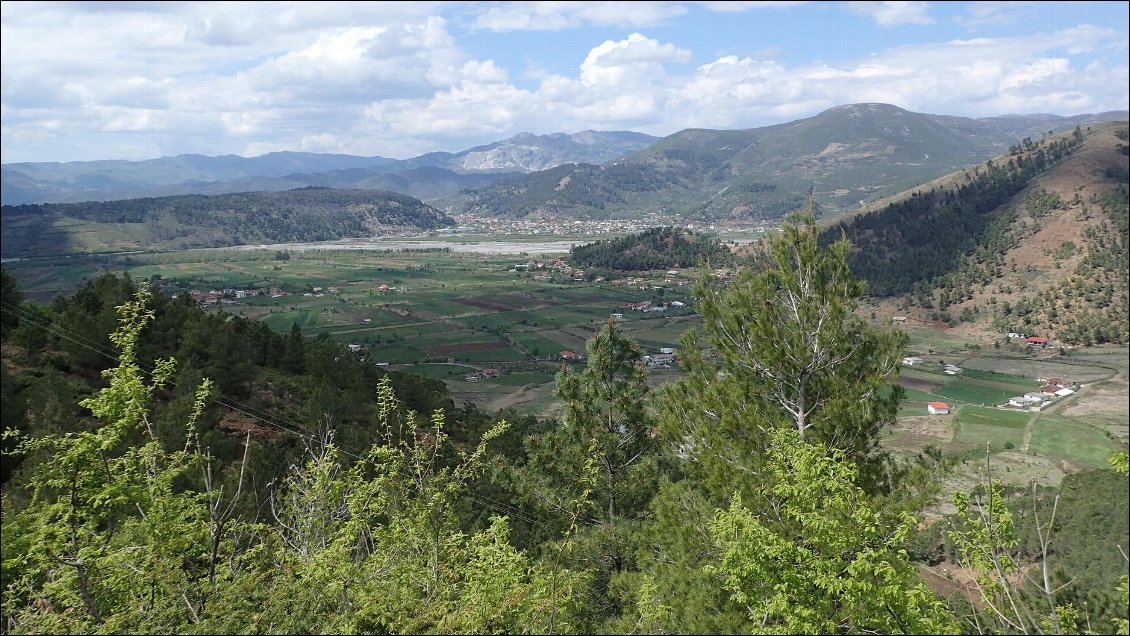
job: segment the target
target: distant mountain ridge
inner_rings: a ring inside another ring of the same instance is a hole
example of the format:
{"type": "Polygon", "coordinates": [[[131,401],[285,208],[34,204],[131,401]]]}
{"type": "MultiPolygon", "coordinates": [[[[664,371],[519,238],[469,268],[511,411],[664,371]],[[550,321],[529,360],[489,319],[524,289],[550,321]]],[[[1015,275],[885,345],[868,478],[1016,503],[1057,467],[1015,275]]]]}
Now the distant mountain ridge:
{"type": "Polygon", "coordinates": [[[1036,130],[1060,130],[1101,120],[1126,118],[1125,112],[1073,117],[1023,116],[982,120],[915,113],[887,104],[853,104],[832,108],[813,117],[767,127],[742,130],[687,129],[664,138],[631,156],[597,165],[579,164],[502,180],[487,187],[431,201],[450,213],[522,217],[603,218],[652,212],[699,220],[770,221],[799,206],[811,189],[821,212],[832,216],[884,195],[896,193],[957,169],[989,159],[1036,130]]]}
{"type": "Polygon", "coordinates": [[[219,194],[252,191],[280,191],[308,186],[331,187],[342,189],[388,189],[424,199],[489,184],[508,173],[524,173],[575,162],[603,162],[636,152],[659,138],[633,132],[590,130],[572,134],[535,135],[523,132],[509,139],[455,153],[436,152],[405,160],[300,152],[276,152],[249,158],[232,155],[212,157],[194,154],[140,161],[103,161],[52,163],[13,163],[0,165],[0,195],[4,204],[16,205],[36,203],[97,201],[190,194],[219,194]]]}

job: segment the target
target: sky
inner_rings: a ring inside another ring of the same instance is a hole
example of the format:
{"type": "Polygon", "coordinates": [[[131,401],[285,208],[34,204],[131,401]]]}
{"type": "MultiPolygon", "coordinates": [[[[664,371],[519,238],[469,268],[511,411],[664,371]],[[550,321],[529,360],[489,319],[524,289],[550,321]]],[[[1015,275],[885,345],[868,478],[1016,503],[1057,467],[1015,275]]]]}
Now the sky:
{"type": "Polygon", "coordinates": [[[973,117],[1043,113],[1070,115],[1130,109],[1128,2],[630,2],[0,2],[0,159],[4,163],[117,159],[138,160],[183,154],[258,156],[275,150],[407,158],[433,151],[455,152],[526,132],[540,134],[589,130],[632,130],[662,137],[686,128],[749,129],[800,119],[846,103],[885,102],[916,112],[973,117]]]}

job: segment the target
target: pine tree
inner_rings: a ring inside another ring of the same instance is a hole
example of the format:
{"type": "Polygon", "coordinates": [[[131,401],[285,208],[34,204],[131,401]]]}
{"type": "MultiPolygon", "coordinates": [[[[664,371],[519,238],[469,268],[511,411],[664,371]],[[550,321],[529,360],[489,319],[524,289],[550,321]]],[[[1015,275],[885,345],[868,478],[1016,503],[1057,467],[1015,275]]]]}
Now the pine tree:
{"type": "Polygon", "coordinates": [[[726,497],[733,484],[757,480],[769,430],[785,427],[794,429],[801,440],[840,450],[860,466],[869,489],[882,489],[887,462],[877,446],[882,427],[894,420],[902,391],[893,384],[908,340],[896,329],[875,329],[853,313],[865,288],[847,269],[849,243],[844,239],[822,248],[810,208],[805,214],[793,215],[779,236],[772,237],[754,265],[742,271],[730,287],[721,286],[706,272],[695,289],[704,323],[702,340],[694,329],[683,336],[681,355],[689,376],[664,388],[662,407],[664,434],[691,460],[690,464],[711,485],[716,497],[726,497]],[[708,346],[712,360],[701,351],[708,346]]]}

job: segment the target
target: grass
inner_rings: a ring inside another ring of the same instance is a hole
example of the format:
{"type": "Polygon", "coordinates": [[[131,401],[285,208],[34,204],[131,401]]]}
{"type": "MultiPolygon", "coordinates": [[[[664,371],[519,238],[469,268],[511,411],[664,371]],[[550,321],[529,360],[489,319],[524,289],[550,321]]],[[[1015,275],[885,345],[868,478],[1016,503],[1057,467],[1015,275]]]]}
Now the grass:
{"type": "Polygon", "coordinates": [[[1019,392],[975,384],[965,380],[956,380],[937,390],[938,395],[957,403],[991,405],[1007,403],[1010,397],[1016,396],[1019,392]]]}
{"type": "Polygon", "coordinates": [[[1044,416],[1040,418],[1035,425],[1029,449],[1031,453],[1065,460],[1086,468],[1107,468],[1107,459],[1115,449],[1115,445],[1104,433],[1083,424],[1074,419],[1044,416]]]}
{"type": "Polygon", "coordinates": [[[1028,413],[1007,411],[996,409],[971,406],[964,406],[958,409],[955,421],[958,431],[958,441],[973,448],[984,449],[988,442],[990,450],[999,451],[1008,448],[1019,448],[1023,445],[1026,426],[1032,415],[1028,413]]]}

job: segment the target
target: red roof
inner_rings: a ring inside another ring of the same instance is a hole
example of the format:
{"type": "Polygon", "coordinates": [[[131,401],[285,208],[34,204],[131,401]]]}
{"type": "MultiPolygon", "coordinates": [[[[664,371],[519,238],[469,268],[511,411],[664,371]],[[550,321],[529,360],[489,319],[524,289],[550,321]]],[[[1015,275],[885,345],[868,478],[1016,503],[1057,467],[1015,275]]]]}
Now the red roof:
{"type": "Polygon", "coordinates": [[[1044,337],[1028,337],[1026,342],[1035,343],[1045,343],[1049,342],[1049,339],[1044,337]]]}
{"type": "Polygon", "coordinates": [[[936,409],[940,409],[942,408],[947,409],[949,408],[947,404],[943,402],[929,402],[927,405],[936,409]]]}

